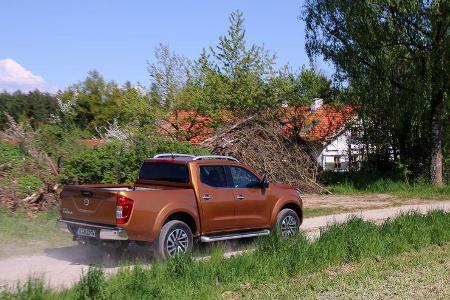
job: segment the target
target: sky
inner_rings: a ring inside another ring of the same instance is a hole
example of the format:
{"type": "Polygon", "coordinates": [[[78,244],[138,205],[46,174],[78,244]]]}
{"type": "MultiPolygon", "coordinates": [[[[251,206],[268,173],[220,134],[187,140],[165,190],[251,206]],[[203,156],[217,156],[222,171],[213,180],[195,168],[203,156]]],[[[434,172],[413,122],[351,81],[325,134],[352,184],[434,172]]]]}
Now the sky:
{"type": "MultiPolygon", "coordinates": [[[[121,84],[128,80],[149,87],[150,80],[147,70],[147,62],[154,61],[154,51],[159,43],[169,44],[171,50],[192,59],[197,58],[203,48],[216,45],[220,35],[225,34],[229,24],[228,18],[231,12],[238,9],[245,13],[247,42],[262,45],[277,55],[277,66],[288,64],[295,69],[310,64],[304,46],[305,24],[300,20],[302,0],[269,1],[265,0],[156,1],[74,0],[55,1],[36,0],[32,1],[18,0],[0,0],[0,35],[2,39],[0,46],[0,90],[12,91],[18,89],[26,91],[36,88],[46,91],[54,92],[84,79],[90,70],[96,69],[108,80],[113,80],[121,84]]],[[[318,63],[318,68],[328,75],[330,68],[324,63],[318,63]]]]}

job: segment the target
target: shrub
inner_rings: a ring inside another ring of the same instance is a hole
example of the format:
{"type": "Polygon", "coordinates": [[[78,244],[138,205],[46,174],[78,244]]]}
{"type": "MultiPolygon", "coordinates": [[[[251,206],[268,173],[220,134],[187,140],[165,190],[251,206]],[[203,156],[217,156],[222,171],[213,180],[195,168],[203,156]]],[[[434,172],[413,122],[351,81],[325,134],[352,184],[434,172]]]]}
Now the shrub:
{"type": "Polygon", "coordinates": [[[19,146],[15,145],[8,144],[0,142],[0,166],[9,163],[13,166],[19,164],[23,160],[24,154],[20,148],[19,146]]]}
{"type": "Polygon", "coordinates": [[[135,182],[140,165],[144,159],[152,156],[157,153],[168,152],[194,153],[196,154],[204,152],[192,148],[190,144],[160,139],[156,139],[150,144],[146,139],[138,139],[127,144],[123,144],[115,142],[110,142],[97,148],[91,149],[85,149],[68,157],[63,168],[59,179],[62,183],[69,184],[110,183],[130,183],[135,182]]]}
{"type": "Polygon", "coordinates": [[[75,287],[76,299],[108,299],[104,295],[105,276],[103,270],[97,267],[90,267],[87,273],[82,277],[80,281],[75,287]]]}
{"type": "Polygon", "coordinates": [[[21,196],[25,196],[31,194],[43,186],[43,183],[38,177],[31,175],[26,174],[18,178],[18,191],[21,196]]]}

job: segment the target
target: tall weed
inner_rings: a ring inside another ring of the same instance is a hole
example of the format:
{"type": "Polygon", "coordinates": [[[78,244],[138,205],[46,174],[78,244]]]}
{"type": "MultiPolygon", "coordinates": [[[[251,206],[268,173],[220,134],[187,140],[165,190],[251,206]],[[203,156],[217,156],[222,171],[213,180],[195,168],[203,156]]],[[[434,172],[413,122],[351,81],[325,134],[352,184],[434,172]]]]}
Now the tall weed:
{"type": "Polygon", "coordinates": [[[374,223],[355,218],[349,219],[346,223],[332,225],[322,230],[320,237],[315,240],[308,240],[302,233],[286,241],[274,235],[255,240],[255,251],[247,254],[227,259],[223,258],[223,251],[219,248],[213,250],[212,258],[207,261],[197,261],[188,256],[181,256],[164,263],[160,262],[149,268],[139,266],[121,269],[119,273],[106,280],[100,269],[91,269],[74,289],[61,293],[56,292],[40,291],[38,285],[36,293],[44,298],[61,297],[73,298],[118,299],[206,299],[220,297],[223,292],[246,288],[253,288],[271,281],[290,277],[299,273],[305,274],[319,271],[330,266],[334,266],[344,263],[358,261],[365,258],[390,256],[435,244],[440,245],[450,242],[450,212],[433,211],[425,215],[415,212],[404,214],[389,220],[379,226],[374,223]],[[75,289],[75,294],[69,293],[75,289]]]}

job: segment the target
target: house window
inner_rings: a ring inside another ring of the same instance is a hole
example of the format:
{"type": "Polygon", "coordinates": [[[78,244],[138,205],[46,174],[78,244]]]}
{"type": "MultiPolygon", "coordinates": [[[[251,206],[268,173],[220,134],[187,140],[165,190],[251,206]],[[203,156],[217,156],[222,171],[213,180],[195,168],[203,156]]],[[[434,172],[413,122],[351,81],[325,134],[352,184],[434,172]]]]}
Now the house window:
{"type": "Polygon", "coordinates": [[[358,162],[358,156],[356,155],[351,155],[350,158],[349,166],[350,170],[355,170],[359,169],[358,162]]]}
{"type": "Polygon", "coordinates": [[[341,160],[340,156],[334,156],[334,171],[338,171],[341,170],[341,160]]]}
{"type": "Polygon", "coordinates": [[[362,142],[360,142],[362,138],[362,133],[359,127],[353,126],[352,126],[350,130],[350,140],[351,144],[359,144],[362,142]]]}

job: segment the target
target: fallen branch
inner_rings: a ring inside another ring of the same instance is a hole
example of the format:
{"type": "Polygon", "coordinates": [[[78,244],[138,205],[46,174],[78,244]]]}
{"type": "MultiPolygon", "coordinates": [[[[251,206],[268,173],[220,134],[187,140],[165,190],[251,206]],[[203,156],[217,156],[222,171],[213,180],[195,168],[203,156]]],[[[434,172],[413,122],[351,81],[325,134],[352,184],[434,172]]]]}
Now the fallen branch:
{"type": "Polygon", "coordinates": [[[331,194],[331,192],[314,180],[317,176],[319,169],[315,159],[306,148],[307,146],[295,142],[289,139],[271,123],[255,115],[243,119],[224,129],[212,137],[204,141],[200,146],[216,154],[229,155],[233,156],[253,168],[258,174],[267,174],[272,181],[290,184],[304,192],[314,192],[331,194]]]}

